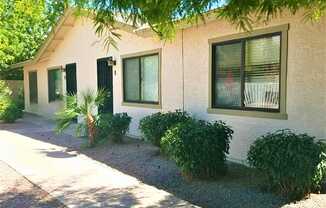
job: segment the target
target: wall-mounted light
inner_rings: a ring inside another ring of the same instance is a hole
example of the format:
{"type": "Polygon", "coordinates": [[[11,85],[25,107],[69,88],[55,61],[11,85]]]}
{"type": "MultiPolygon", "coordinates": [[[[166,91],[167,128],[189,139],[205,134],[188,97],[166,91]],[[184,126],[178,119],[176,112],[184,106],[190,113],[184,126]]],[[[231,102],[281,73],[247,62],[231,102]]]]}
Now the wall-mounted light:
{"type": "Polygon", "coordinates": [[[116,64],[116,59],[115,61],[113,57],[109,57],[107,60],[108,65],[111,66],[115,66],[116,64]]]}

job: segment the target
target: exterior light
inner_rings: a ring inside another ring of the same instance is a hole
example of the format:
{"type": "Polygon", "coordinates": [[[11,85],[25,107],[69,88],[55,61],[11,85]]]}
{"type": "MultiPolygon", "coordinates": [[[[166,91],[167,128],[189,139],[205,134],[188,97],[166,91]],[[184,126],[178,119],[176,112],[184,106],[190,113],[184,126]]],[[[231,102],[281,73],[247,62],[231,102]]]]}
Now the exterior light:
{"type": "Polygon", "coordinates": [[[107,60],[108,65],[111,66],[115,66],[116,64],[116,60],[113,59],[113,57],[109,57],[107,60]]]}

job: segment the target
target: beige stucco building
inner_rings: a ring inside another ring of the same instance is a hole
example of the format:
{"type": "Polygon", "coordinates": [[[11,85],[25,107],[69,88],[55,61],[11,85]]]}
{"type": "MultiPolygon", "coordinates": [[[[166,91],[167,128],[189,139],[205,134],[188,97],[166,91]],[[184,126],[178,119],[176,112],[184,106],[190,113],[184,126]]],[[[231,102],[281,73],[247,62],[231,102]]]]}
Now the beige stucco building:
{"type": "Polygon", "coordinates": [[[209,20],[204,24],[180,26],[174,39],[170,41],[161,41],[147,29],[135,29],[130,26],[121,24],[121,39],[117,43],[118,50],[112,47],[108,50],[104,47],[100,38],[95,34],[95,30],[91,21],[83,18],[75,18],[69,11],[61,20],[35,58],[24,63],[24,78],[26,111],[50,117],[63,106],[63,101],[56,98],[58,89],[64,95],[67,90],[66,73],[68,64],[75,63],[77,93],[89,89],[97,90],[99,77],[98,69],[101,58],[110,57],[117,62],[112,67],[107,81],[112,82],[113,112],[126,112],[133,118],[129,134],[136,137],[140,136],[138,125],[140,119],[147,115],[160,111],[170,111],[182,108],[198,118],[208,120],[223,120],[234,129],[234,136],[231,143],[230,160],[244,161],[250,144],[260,135],[273,130],[289,128],[302,132],[306,132],[319,138],[326,138],[326,20],[324,19],[317,23],[305,23],[301,15],[283,17],[272,21],[267,25],[256,26],[251,33],[243,33],[225,21],[209,20]],[[62,69],[54,73],[50,74],[51,69],[62,69]],[[265,64],[256,64],[257,60],[265,64]],[[148,101],[150,102],[138,102],[134,100],[148,101]],[[139,57],[134,59],[129,57],[139,57]]]}

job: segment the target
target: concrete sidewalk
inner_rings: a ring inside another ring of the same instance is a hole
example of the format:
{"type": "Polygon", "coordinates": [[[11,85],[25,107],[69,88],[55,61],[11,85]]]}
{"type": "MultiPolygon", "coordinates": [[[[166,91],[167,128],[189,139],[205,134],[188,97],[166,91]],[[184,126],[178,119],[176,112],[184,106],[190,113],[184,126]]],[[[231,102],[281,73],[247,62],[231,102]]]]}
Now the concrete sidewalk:
{"type": "Polygon", "coordinates": [[[27,121],[11,125],[0,124],[0,159],[12,167],[18,172],[55,198],[56,198],[68,207],[196,207],[186,202],[179,199],[167,192],[145,184],[134,178],[108,166],[70,149],[33,138],[33,132],[44,132],[44,136],[52,127],[50,122],[42,122],[35,123],[29,122],[27,117],[27,121]]]}
{"type": "Polygon", "coordinates": [[[35,185],[29,181],[12,168],[5,163],[1,161],[0,162],[0,208],[65,208],[65,206],[46,192],[35,185]]]}

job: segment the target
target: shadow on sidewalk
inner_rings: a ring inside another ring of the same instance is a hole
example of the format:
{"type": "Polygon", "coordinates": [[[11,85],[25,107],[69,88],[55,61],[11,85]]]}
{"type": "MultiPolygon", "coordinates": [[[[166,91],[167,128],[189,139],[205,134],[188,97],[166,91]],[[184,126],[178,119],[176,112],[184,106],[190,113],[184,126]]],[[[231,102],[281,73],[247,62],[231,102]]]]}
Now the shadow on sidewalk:
{"type": "MultiPolygon", "coordinates": [[[[229,172],[226,176],[214,181],[198,181],[200,180],[188,181],[184,180],[174,162],[170,161],[159,154],[159,149],[143,141],[127,138],[126,137],[123,144],[116,144],[108,142],[94,148],[82,148],[85,141],[66,134],[58,135],[51,131],[44,131],[42,127],[34,126],[29,123],[26,127],[34,130],[32,131],[23,131],[13,127],[10,131],[15,132],[33,139],[60,146],[65,147],[65,151],[49,150],[44,150],[40,149],[39,151],[49,157],[60,158],[69,158],[81,153],[95,160],[105,164],[124,173],[135,177],[146,184],[154,186],[173,194],[177,197],[198,205],[205,207],[225,207],[232,208],[245,207],[258,208],[262,207],[267,208],[272,208],[281,207],[288,203],[284,198],[268,193],[262,192],[258,186],[259,178],[251,172],[248,168],[234,164],[230,164],[229,172]]],[[[89,205],[102,201],[103,197],[117,198],[116,203],[118,207],[126,207],[137,204],[136,199],[133,199],[132,190],[121,193],[117,190],[117,192],[108,193],[104,190],[84,190],[83,193],[87,198],[87,193],[96,193],[96,199],[90,199],[89,205]]],[[[160,202],[160,206],[171,207],[171,199],[165,199],[160,202]]],[[[112,204],[103,204],[104,207],[115,204],[112,204]]],[[[25,125],[20,125],[23,129],[25,125]]]]}
{"type": "Polygon", "coordinates": [[[0,208],[27,208],[31,207],[36,208],[64,208],[64,205],[47,193],[29,181],[23,176],[18,173],[12,168],[3,162],[0,161],[0,170],[1,174],[0,179],[0,208]]]}

